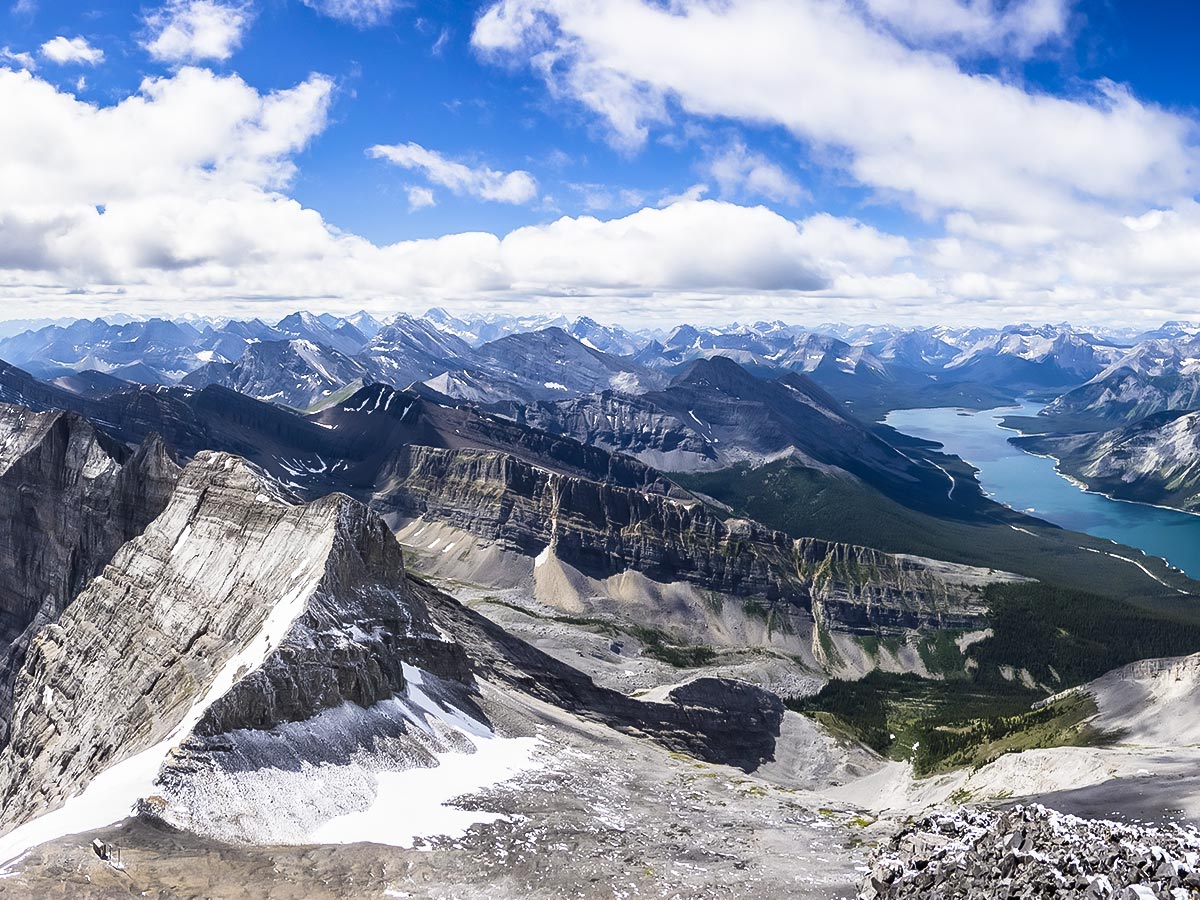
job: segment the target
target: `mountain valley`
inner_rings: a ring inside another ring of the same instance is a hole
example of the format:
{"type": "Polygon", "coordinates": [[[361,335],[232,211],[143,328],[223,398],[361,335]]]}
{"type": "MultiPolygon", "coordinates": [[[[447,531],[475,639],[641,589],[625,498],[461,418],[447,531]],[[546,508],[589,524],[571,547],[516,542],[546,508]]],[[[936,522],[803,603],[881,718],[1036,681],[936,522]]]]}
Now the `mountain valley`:
{"type": "MultiPolygon", "coordinates": [[[[897,329],[859,339],[769,324],[641,336],[588,321],[473,322],[436,311],[387,321],[296,315],[277,322],[190,323],[168,353],[170,329],[83,323],[7,339],[55,365],[0,367],[0,497],[10,508],[0,576],[0,890],[108,897],[126,879],[141,890],[251,897],[263,877],[275,896],[612,896],[613,884],[644,895],[831,898],[855,892],[909,816],[965,803],[980,809],[1021,797],[1080,815],[1099,814],[1097,802],[1158,822],[1122,785],[1143,770],[1174,779],[1193,758],[1183,698],[1200,644],[1199,584],[1165,562],[996,502],[974,466],[939,445],[864,417],[863,409],[933,397],[1070,396],[1126,355],[1113,338],[1047,327],[966,332],[897,329]],[[121,869],[91,853],[92,839],[121,849],[121,869]],[[1168,734],[1157,724],[1159,707],[1183,723],[1168,734]],[[114,334],[152,353],[110,350],[114,334]],[[1161,688],[1162,671],[1181,672],[1178,691],[1161,688]],[[89,354],[62,346],[98,334],[89,354]],[[196,346],[238,348],[205,361],[196,346]]],[[[1107,494],[1187,505],[1196,449],[1182,408],[1112,431],[1017,437],[1107,494]]],[[[1189,787],[1179,789],[1186,820],[1200,822],[1189,787]]]]}

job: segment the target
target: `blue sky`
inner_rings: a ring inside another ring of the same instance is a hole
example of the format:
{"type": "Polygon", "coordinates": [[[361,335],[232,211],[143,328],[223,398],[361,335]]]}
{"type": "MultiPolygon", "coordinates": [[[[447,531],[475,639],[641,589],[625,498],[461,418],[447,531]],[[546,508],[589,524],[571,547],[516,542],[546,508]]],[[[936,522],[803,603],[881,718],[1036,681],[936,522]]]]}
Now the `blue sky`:
{"type": "Polygon", "coordinates": [[[477,3],[340,0],[186,0],[96,4],[18,0],[0,19],[0,103],[19,110],[20,129],[0,145],[0,229],[0,291],[14,315],[264,309],[418,310],[435,303],[467,311],[547,306],[609,318],[723,320],[762,315],[870,320],[1065,318],[1097,322],[1188,316],[1200,284],[1199,230],[1193,35],[1200,32],[1200,9],[1193,3],[1071,3],[1066,0],[493,0],[477,3]],[[202,153],[177,144],[191,128],[208,136],[202,153]],[[65,144],[71,151],[55,160],[37,148],[65,144]]]}

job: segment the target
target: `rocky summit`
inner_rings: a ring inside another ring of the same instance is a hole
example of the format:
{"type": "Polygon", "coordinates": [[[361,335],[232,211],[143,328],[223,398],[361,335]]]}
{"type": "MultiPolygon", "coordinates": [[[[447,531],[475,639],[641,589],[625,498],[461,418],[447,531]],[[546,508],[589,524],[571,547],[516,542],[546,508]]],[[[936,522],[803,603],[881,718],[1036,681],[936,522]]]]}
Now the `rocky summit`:
{"type": "Polygon", "coordinates": [[[960,809],[925,817],[900,830],[860,886],[859,900],[887,898],[1083,898],[1099,900],[1183,900],[1200,895],[1200,833],[1193,827],[1145,827],[1060,814],[1038,804],[994,811],[960,809]]]}
{"type": "MultiPolygon", "coordinates": [[[[173,327],[47,326],[4,342],[46,377],[1,364],[0,370],[0,898],[148,896],[246,898],[769,898],[1200,897],[1200,785],[1196,765],[1200,586],[1180,570],[1099,536],[1072,531],[991,498],[979,470],[941,445],[881,424],[862,411],[953,398],[984,405],[999,391],[1091,380],[1116,353],[1101,339],[1051,326],[820,334],[780,322],[644,336],[584,319],[471,322],[444,313],[387,320],[307,315],[173,327]]],[[[1192,414],[1169,409],[1117,432],[1042,435],[1046,448],[1100,446],[1113,494],[1126,472],[1191,473],[1184,432],[1192,414]]],[[[1163,474],[1184,506],[1191,475],[1163,474]]]]}

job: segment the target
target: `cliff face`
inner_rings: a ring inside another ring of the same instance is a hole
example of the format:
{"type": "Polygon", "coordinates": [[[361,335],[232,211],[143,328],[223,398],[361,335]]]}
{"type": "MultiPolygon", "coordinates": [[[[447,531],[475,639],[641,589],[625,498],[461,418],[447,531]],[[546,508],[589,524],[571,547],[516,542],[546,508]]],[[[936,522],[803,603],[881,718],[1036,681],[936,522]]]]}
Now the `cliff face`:
{"type": "Polygon", "coordinates": [[[852,634],[897,634],[907,630],[974,629],[986,625],[986,609],[979,589],[988,581],[1009,580],[1011,576],[904,555],[890,554],[869,548],[802,538],[795,545],[797,569],[809,584],[814,617],[836,630],[852,634]]]}
{"type": "MultiPolygon", "coordinates": [[[[650,704],[610,691],[406,576],[400,547],[383,521],[356,501],[337,493],[304,505],[255,467],[227,454],[203,452],[184,469],[164,511],[123,547],[54,622],[38,629],[14,683],[10,740],[0,753],[0,857],[53,835],[97,827],[124,817],[135,803],[217,834],[222,777],[251,768],[270,785],[277,772],[322,762],[306,723],[350,722],[349,741],[338,742],[339,765],[354,767],[358,747],[380,768],[401,769],[429,760],[430,740],[443,750],[455,730],[490,728],[476,700],[476,677],[566,708],[574,713],[706,758],[753,768],[772,755],[783,711],[777,698],[761,690],[714,680],[650,704]],[[427,717],[440,717],[431,738],[427,717]]],[[[327,818],[347,811],[332,800],[322,808],[327,818]]],[[[262,838],[251,828],[241,839],[262,838]]]]}
{"type": "Polygon", "coordinates": [[[36,413],[21,407],[0,405],[0,580],[0,748],[6,743],[12,680],[23,661],[34,630],[56,620],[81,587],[104,567],[121,545],[138,534],[162,511],[180,471],[160,440],[150,437],[133,453],[98,432],[86,419],[64,412],[36,413]]]}
{"type": "Polygon", "coordinates": [[[0,795],[9,822],[59,802],[85,786],[104,767],[130,757],[166,739],[178,725],[189,728],[245,669],[253,669],[276,649],[323,579],[346,498],[331,497],[306,507],[294,505],[242,463],[226,455],[204,453],[185,470],[166,510],[139,536],[122,547],[106,570],[91,582],[57,622],[37,632],[15,685],[10,743],[0,756],[0,795]],[[30,795],[28,784],[42,784],[40,795],[30,795]]]}
{"type": "Polygon", "coordinates": [[[658,581],[685,581],[704,589],[728,594],[803,601],[804,583],[793,573],[791,540],[751,522],[726,523],[697,500],[682,500],[607,483],[569,477],[537,467],[508,454],[472,450],[452,451],[413,446],[396,455],[388,480],[390,490],[376,494],[374,506],[397,519],[421,517],[451,525],[528,556],[536,556],[551,545],[557,557],[590,577],[603,578],[631,569],[658,581]]]}
{"type": "MultiPolygon", "coordinates": [[[[597,582],[632,570],[658,583],[684,583],[709,594],[743,598],[759,617],[774,613],[818,621],[827,628],[851,634],[900,634],[909,630],[981,628],[987,621],[979,590],[988,580],[1005,580],[1010,576],[809,538],[796,541],[751,521],[724,518],[695,499],[686,501],[546,471],[503,453],[411,447],[395,457],[395,467],[389,474],[390,489],[375,496],[374,505],[393,519],[440,523],[467,532],[494,547],[534,558],[551,551],[556,559],[597,582]]],[[[638,625],[667,625],[665,609],[657,620],[652,606],[640,605],[638,625]]],[[[439,570],[449,574],[444,555],[438,562],[439,570]]]]}
{"type": "Polygon", "coordinates": [[[0,501],[4,513],[0,518],[0,649],[24,629],[42,607],[51,619],[92,575],[99,571],[121,544],[139,532],[162,510],[179,471],[160,441],[149,440],[134,454],[97,432],[86,420],[72,414],[59,412],[35,413],[20,407],[0,405],[0,501]]]}
{"type": "Polygon", "coordinates": [[[350,702],[365,708],[404,690],[403,664],[415,665],[436,676],[470,684],[473,677],[460,648],[438,635],[424,604],[414,593],[405,573],[402,551],[385,524],[365,507],[343,496],[311,504],[314,508],[332,502],[332,538],[320,581],[276,651],[210,706],[195,728],[198,735],[215,735],[241,728],[269,729],[283,722],[303,721],[320,711],[350,702]]]}

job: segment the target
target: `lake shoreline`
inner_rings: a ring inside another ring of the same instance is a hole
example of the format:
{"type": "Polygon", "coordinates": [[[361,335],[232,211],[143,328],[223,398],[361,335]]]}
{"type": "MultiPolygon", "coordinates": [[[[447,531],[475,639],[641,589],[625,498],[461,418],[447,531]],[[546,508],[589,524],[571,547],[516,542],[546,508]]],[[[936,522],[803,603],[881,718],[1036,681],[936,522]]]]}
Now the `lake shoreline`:
{"type": "Polygon", "coordinates": [[[892,411],[882,420],[885,425],[916,438],[938,442],[946,453],[955,455],[976,470],[978,483],[985,494],[1014,510],[1036,516],[1058,526],[1130,547],[1147,559],[1159,559],[1172,571],[1190,578],[1200,576],[1200,514],[1163,505],[1116,497],[1093,488],[1060,468],[1061,461],[1052,455],[1028,450],[1011,439],[1025,434],[1004,420],[1033,410],[1033,403],[999,405],[986,410],[950,407],[892,411]]]}
{"type": "MultiPolygon", "coordinates": [[[[1054,464],[1054,471],[1062,478],[1084,493],[1100,496],[1114,502],[1131,504],[1179,513],[1200,518],[1200,512],[1188,510],[1173,506],[1129,499],[1116,496],[1101,490],[1094,489],[1085,482],[1061,469],[1062,460],[1050,453],[1041,453],[1027,449],[1009,438],[1008,442],[1018,450],[1030,456],[1052,460],[1054,464]]],[[[1026,433],[1015,427],[1007,424],[1003,419],[997,419],[997,427],[1003,430],[1014,431],[1017,437],[1047,437],[1042,433],[1026,433]]]]}

